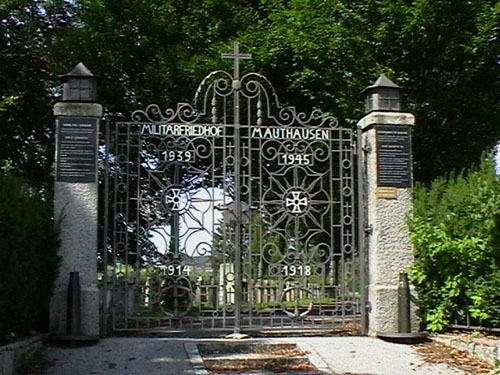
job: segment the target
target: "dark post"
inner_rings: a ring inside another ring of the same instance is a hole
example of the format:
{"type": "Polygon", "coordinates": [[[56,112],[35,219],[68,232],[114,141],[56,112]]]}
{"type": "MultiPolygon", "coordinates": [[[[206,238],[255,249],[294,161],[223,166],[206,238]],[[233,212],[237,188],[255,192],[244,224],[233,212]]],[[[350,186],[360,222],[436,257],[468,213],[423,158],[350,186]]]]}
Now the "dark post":
{"type": "Polygon", "coordinates": [[[407,273],[400,273],[398,308],[399,308],[398,313],[399,317],[398,322],[398,333],[407,333],[411,332],[410,317],[410,291],[407,273]]]}
{"type": "Polygon", "coordinates": [[[67,320],[67,336],[80,336],[81,332],[81,324],[80,319],[81,307],[79,272],[70,272],[69,284],[68,285],[67,320]]]}

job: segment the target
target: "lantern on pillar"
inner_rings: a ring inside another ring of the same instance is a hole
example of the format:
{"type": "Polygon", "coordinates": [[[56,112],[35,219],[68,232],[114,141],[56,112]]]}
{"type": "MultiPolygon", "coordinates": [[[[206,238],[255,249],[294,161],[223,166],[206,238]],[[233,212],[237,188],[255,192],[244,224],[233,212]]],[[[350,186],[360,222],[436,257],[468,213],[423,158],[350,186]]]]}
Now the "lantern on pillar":
{"type": "Polygon", "coordinates": [[[97,102],[97,82],[98,78],[92,74],[92,73],[81,61],[72,71],[64,75],[59,76],[63,84],[63,101],[86,102],[97,102]]]}
{"type": "Polygon", "coordinates": [[[393,82],[388,78],[382,74],[373,85],[369,86],[362,91],[362,93],[366,93],[365,106],[365,113],[369,113],[375,111],[386,111],[397,112],[402,111],[402,88],[393,82]]]}

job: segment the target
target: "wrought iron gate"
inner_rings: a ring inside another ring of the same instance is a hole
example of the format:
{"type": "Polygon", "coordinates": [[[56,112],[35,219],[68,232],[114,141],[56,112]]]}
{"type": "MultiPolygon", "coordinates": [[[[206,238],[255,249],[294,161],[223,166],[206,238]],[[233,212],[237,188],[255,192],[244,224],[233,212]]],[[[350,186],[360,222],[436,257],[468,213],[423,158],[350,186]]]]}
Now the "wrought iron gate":
{"type": "Polygon", "coordinates": [[[130,122],[108,123],[104,151],[105,186],[104,249],[102,256],[102,301],[104,317],[113,331],[150,329],[173,330],[217,330],[312,329],[362,329],[364,298],[363,286],[364,254],[359,240],[361,220],[355,205],[360,198],[357,187],[356,137],[352,130],[338,127],[337,120],[317,110],[308,115],[296,112],[294,107],[280,105],[273,87],[264,76],[252,72],[239,78],[239,60],[249,55],[239,55],[236,43],[234,54],[224,56],[236,60],[233,75],[223,71],[212,72],[200,83],[193,104],[180,103],[175,109],[162,110],[155,105],[133,112],[130,122]]]}

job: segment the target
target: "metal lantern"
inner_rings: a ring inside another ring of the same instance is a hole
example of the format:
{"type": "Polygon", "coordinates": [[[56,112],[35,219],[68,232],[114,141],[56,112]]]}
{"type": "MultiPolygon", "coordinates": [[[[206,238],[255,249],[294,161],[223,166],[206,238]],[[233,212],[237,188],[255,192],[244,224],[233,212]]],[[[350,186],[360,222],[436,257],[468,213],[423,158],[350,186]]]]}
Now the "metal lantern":
{"type": "Polygon", "coordinates": [[[59,76],[63,84],[63,101],[88,102],[97,102],[97,77],[93,75],[91,71],[82,63],[80,62],[72,71],[67,74],[59,76]]]}
{"type": "Polygon", "coordinates": [[[366,92],[365,107],[365,114],[374,111],[402,111],[402,88],[393,82],[383,74],[376,80],[376,82],[362,91],[362,94],[366,92]]]}

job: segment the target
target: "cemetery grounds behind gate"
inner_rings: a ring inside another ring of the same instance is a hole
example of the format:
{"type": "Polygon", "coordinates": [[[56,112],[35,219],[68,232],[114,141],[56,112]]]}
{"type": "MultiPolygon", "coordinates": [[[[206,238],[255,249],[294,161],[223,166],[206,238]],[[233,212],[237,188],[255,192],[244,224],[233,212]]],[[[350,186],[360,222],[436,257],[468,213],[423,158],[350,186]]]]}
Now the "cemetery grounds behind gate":
{"type": "Polygon", "coordinates": [[[233,76],[223,71],[212,72],[200,83],[193,104],[181,103],[174,109],[161,110],[156,104],[134,112],[128,122],[107,122],[102,149],[104,214],[102,219],[103,243],[99,259],[104,332],[156,330],[186,332],[289,330],[318,331],[349,330],[360,332],[364,330],[365,310],[365,256],[363,248],[362,191],[362,175],[357,156],[357,137],[352,130],[338,127],[337,120],[315,109],[310,114],[298,113],[294,107],[280,105],[273,87],[265,77],[256,73],[247,73],[240,80],[236,56],[233,76]]]}

